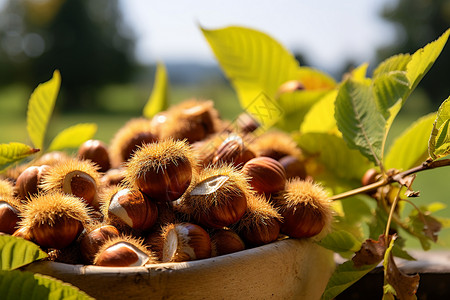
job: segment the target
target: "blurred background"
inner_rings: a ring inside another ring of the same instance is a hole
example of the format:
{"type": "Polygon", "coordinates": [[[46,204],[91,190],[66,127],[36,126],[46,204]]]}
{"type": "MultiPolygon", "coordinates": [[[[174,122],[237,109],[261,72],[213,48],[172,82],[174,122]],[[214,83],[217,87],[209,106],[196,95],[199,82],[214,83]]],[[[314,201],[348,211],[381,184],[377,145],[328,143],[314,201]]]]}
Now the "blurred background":
{"type": "MultiPolygon", "coordinates": [[[[397,53],[412,53],[438,37],[450,26],[450,0],[353,0],[339,1],[329,0],[307,1],[284,0],[276,3],[266,0],[256,2],[231,0],[224,2],[200,0],[196,1],[84,0],[0,0],[0,144],[13,141],[29,143],[26,131],[26,109],[30,94],[39,83],[49,80],[54,70],[59,69],[62,76],[62,86],[50,124],[48,136],[53,137],[62,129],[80,122],[96,122],[99,127],[96,137],[108,143],[113,135],[129,118],[141,116],[143,108],[151,92],[156,62],[161,61],[167,66],[170,82],[170,98],[172,104],[191,97],[214,100],[223,117],[232,119],[241,111],[236,95],[223,75],[198,26],[212,29],[233,25],[247,26],[268,33],[295,54],[301,65],[314,67],[328,73],[339,81],[344,73],[365,62],[370,62],[369,71],[386,58],[397,53]]],[[[393,136],[423,114],[437,110],[440,103],[450,95],[450,48],[448,44],[435,64],[408,101],[394,125],[393,136]]],[[[449,175],[447,171],[431,181],[438,184],[449,175]]],[[[424,189],[437,190],[425,182],[424,189]]]]}

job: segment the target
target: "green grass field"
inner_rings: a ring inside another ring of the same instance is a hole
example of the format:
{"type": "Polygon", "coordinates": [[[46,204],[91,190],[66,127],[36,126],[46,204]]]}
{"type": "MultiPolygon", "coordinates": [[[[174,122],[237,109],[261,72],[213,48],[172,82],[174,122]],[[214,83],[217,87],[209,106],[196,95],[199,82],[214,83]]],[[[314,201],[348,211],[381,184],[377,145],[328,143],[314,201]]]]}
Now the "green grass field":
{"type": "MultiPolygon", "coordinates": [[[[99,92],[99,102],[102,112],[65,113],[65,114],[55,111],[50,121],[47,136],[47,144],[60,130],[79,123],[97,123],[98,131],[95,137],[108,143],[119,128],[130,119],[142,115],[142,111],[152,88],[131,86],[111,86],[99,92]]],[[[26,129],[26,113],[27,103],[32,90],[19,86],[11,86],[0,90],[0,143],[21,142],[30,144],[26,129]]],[[[222,117],[232,121],[242,110],[239,105],[237,98],[230,86],[214,85],[205,87],[177,86],[171,87],[170,94],[171,103],[176,103],[188,98],[209,99],[213,100],[222,117]]],[[[422,196],[414,200],[418,206],[433,202],[441,202],[450,205],[450,186],[447,182],[450,177],[450,167],[441,169],[423,172],[418,174],[414,185],[415,190],[420,190],[422,196]]],[[[391,131],[391,140],[422,114],[426,111],[426,106],[420,100],[410,99],[402,112],[396,120],[391,131]]],[[[450,229],[444,229],[441,234],[436,248],[450,248],[450,229]]],[[[436,214],[438,216],[450,218],[450,207],[436,214]]],[[[406,245],[415,248],[419,247],[418,242],[412,241],[406,245]]]]}

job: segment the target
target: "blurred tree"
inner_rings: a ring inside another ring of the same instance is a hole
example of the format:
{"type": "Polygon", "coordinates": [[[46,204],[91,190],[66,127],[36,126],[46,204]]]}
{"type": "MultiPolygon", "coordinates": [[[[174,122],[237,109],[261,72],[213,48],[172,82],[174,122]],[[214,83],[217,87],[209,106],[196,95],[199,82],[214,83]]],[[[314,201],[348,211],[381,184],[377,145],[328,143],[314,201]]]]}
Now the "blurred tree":
{"type": "MultiPolygon", "coordinates": [[[[381,14],[383,18],[398,25],[396,42],[389,46],[382,48],[377,51],[377,58],[379,62],[392,55],[400,53],[413,53],[418,49],[430,42],[436,39],[450,27],[450,0],[397,0],[396,4],[389,3],[387,7],[383,10],[381,14]]],[[[419,85],[428,95],[434,106],[438,105],[450,95],[449,85],[450,71],[450,45],[446,46],[435,64],[419,85]]]]}
{"type": "Polygon", "coordinates": [[[64,110],[70,110],[91,108],[95,107],[94,98],[96,89],[108,83],[126,82],[130,77],[135,66],[133,55],[134,47],[134,35],[124,22],[119,10],[118,0],[8,0],[0,14],[0,77],[1,83],[20,82],[34,86],[49,79],[55,69],[59,69],[62,76],[62,90],[64,94],[58,102],[64,110]]]}

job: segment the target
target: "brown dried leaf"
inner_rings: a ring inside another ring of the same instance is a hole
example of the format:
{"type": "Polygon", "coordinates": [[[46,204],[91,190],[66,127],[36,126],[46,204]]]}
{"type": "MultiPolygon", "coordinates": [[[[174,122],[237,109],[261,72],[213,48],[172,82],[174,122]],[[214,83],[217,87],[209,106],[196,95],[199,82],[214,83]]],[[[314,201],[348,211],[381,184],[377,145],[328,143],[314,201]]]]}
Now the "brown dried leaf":
{"type": "MultiPolygon", "coordinates": [[[[352,259],[355,267],[360,267],[366,265],[371,265],[380,263],[384,257],[385,252],[387,248],[385,241],[384,235],[380,235],[377,241],[372,239],[368,239],[362,244],[361,248],[355,255],[352,259]]],[[[390,235],[389,241],[391,237],[390,235]]]]}
{"type": "Polygon", "coordinates": [[[436,242],[438,238],[438,234],[442,228],[442,223],[433,217],[429,215],[424,215],[425,223],[423,229],[423,233],[428,237],[435,242],[436,242]]]}
{"type": "Polygon", "coordinates": [[[392,253],[391,255],[390,253],[386,271],[385,269],[385,278],[388,283],[395,289],[397,298],[401,300],[411,300],[416,299],[415,295],[419,285],[420,276],[417,274],[413,275],[409,275],[399,270],[395,263],[392,253]]]}

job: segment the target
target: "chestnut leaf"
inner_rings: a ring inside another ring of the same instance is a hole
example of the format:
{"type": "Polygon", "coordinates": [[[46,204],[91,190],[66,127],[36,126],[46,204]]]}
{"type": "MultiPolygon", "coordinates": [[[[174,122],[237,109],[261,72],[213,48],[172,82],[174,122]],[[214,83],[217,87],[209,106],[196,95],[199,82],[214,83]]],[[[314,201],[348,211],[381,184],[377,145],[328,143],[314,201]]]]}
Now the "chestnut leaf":
{"type": "Polygon", "coordinates": [[[427,143],[429,139],[429,134],[436,116],[435,112],[422,117],[412,124],[398,137],[394,141],[385,158],[385,165],[386,169],[395,168],[399,170],[406,170],[416,166],[425,161],[428,155],[427,143]]]}
{"type": "Polygon", "coordinates": [[[61,77],[59,71],[55,70],[53,76],[49,81],[39,84],[35,89],[31,95],[28,103],[27,116],[27,132],[35,148],[43,149],[45,136],[48,123],[53,111],[57,96],[59,92],[61,81],[61,77]]]}
{"type": "Polygon", "coordinates": [[[392,251],[394,244],[394,239],[392,239],[389,246],[386,250],[383,263],[385,276],[385,284],[384,291],[385,295],[392,297],[394,293],[393,288],[398,299],[402,299],[411,300],[416,299],[415,294],[418,288],[419,284],[420,277],[418,274],[414,275],[408,275],[401,271],[396,265],[392,251]]]}
{"type": "Polygon", "coordinates": [[[143,110],[143,116],[150,119],[151,118],[158,113],[166,109],[167,109],[169,100],[169,81],[167,71],[165,66],[162,62],[158,62],[153,87],[152,92],[143,110]]]}
{"type": "Polygon", "coordinates": [[[78,299],[83,300],[94,299],[74,286],[51,277],[39,274],[35,274],[30,272],[14,270],[15,271],[0,271],[0,293],[3,300],[28,299],[47,299],[51,300],[74,299],[78,299]]]}
{"type": "Polygon", "coordinates": [[[31,147],[25,144],[14,142],[6,144],[0,144],[0,170],[4,169],[13,163],[20,160],[25,158],[39,151],[40,150],[31,147]]]}
{"type": "Polygon", "coordinates": [[[97,130],[97,125],[93,123],[82,123],[67,128],[60,132],[52,141],[47,151],[52,151],[61,150],[67,148],[77,148],[86,141],[93,138],[97,130]]]}
{"type": "Polygon", "coordinates": [[[322,133],[311,133],[303,134],[295,138],[299,146],[306,155],[315,157],[320,163],[326,167],[327,171],[337,179],[351,179],[359,181],[367,169],[371,168],[374,165],[366,159],[359,151],[350,149],[347,146],[344,140],[334,134],[322,133]]]}
{"type": "Polygon", "coordinates": [[[355,267],[359,268],[359,267],[367,265],[371,265],[380,263],[383,259],[385,252],[387,248],[385,241],[384,235],[380,235],[378,240],[368,239],[362,243],[360,250],[357,251],[352,259],[353,263],[354,263],[355,267]]]}
{"type": "Polygon", "coordinates": [[[16,269],[33,262],[47,257],[47,254],[43,251],[35,244],[31,242],[24,239],[8,235],[0,235],[0,251],[1,255],[0,260],[0,270],[12,270],[16,269]]]}
{"type": "Polygon", "coordinates": [[[450,132],[449,128],[450,120],[450,97],[448,97],[439,107],[435,121],[434,121],[428,146],[430,158],[437,159],[443,157],[450,154],[450,132]]]}

